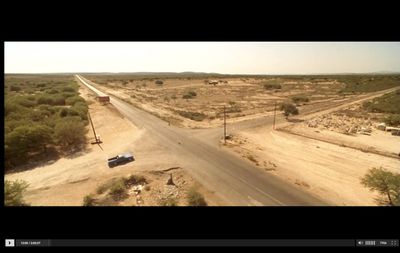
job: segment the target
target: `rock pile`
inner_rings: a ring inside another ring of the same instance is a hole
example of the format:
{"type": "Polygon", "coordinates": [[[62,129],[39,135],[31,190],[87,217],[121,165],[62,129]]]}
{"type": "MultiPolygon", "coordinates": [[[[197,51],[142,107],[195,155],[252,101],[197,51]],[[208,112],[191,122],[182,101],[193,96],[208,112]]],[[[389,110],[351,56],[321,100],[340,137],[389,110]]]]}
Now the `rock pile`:
{"type": "Polygon", "coordinates": [[[324,129],[346,134],[356,134],[356,133],[369,135],[372,131],[373,123],[370,119],[357,118],[349,117],[345,115],[337,115],[334,114],[330,115],[325,115],[306,121],[305,124],[309,127],[313,128],[324,129]]]}
{"type": "Polygon", "coordinates": [[[140,206],[143,204],[143,200],[141,195],[140,195],[142,191],[145,186],[144,182],[143,184],[132,185],[130,189],[128,190],[128,194],[136,197],[136,203],[139,207],[140,206]]]}
{"type": "Polygon", "coordinates": [[[173,198],[174,199],[179,199],[181,196],[182,195],[178,188],[174,185],[165,185],[163,189],[159,191],[156,197],[159,201],[165,200],[173,198]]]}

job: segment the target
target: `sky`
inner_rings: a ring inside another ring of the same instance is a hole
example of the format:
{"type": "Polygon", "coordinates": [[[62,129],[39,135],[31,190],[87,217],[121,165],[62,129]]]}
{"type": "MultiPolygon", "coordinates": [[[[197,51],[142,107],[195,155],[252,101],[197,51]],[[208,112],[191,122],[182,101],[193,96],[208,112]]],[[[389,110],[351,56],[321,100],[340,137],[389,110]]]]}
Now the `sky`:
{"type": "Polygon", "coordinates": [[[307,74],[330,73],[363,73],[387,71],[400,72],[400,42],[4,42],[4,58],[5,73],[52,73],[109,72],[183,72],[187,71],[220,73],[225,74],[307,74]]]}

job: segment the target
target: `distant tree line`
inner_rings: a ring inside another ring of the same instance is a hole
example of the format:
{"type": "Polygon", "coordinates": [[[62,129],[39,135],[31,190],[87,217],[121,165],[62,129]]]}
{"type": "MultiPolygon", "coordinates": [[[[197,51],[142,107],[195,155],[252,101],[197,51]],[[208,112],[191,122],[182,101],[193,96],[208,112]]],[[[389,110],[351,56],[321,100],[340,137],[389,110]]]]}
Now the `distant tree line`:
{"type": "Polygon", "coordinates": [[[353,93],[372,92],[387,89],[398,86],[400,86],[400,75],[344,75],[335,77],[336,80],[345,84],[345,87],[338,92],[342,93],[353,93]]]}

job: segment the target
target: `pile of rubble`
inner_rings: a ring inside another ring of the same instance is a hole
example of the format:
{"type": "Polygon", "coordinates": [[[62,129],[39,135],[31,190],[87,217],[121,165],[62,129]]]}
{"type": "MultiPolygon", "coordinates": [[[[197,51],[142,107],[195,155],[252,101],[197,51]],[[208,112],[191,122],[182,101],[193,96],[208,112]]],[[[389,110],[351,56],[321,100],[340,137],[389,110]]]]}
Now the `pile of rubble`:
{"type": "Polygon", "coordinates": [[[374,124],[370,119],[358,118],[349,117],[345,115],[337,115],[333,114],[331,115],[325,115],[306,121],[305,124],[309,127],[313,128],[324,129],[346,134],[361,134],[370,135],[372,131],[374,124]]]}
{"type": "Polygon", "coordinates": [[[167,182],[160,187],[156,192],[156,197],[159,203],[166,200],[171,199],[179,200],[182,196],[183,197],[182,187],[186,184],[187,184],[186,180],[181,176],[183,175],[174,175],[173,177],[172,173],[171,173],[166,181],[167,182]]]}
{"type": "Polygon", "coordinates": [[[139,206],[143,205],[144,202],[142,198],[141,193],[145,186],[145,183],[142,183],[140,184],[133,185],[129,188],[128,193],[129,195],[137,197],[136,198],[136,204],[139,206]]]}
{"type": "Polygon", "coordinates": [[[173,198],[178,199],[180,196],[181,195],[177,186],[173,185],[165,185],[163,190],[162,190],[158,196],[159,201],[160,200],[164,200],[166,199],[173,198]]]}

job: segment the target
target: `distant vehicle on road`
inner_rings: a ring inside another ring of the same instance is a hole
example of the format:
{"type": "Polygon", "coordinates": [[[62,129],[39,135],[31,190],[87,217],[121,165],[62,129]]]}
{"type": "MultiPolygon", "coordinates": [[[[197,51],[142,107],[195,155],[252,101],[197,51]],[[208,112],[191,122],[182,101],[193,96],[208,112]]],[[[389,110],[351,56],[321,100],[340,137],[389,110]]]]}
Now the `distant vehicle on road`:
{"type": "Polygon", "coordinates": [[[106,103],[110,103],[110,97],[108,96],[97,96],[97,100],[100,102],[105,104],[106,103]]]}
{"type": "Polygon", "coordinates": [[[114,167],[118,165],[124,164],[135,160],[132,154],[128,153],[123,154],[119,155],[118,155],[114,157],[108,159],[108,165],[110,168],[114,167]]]}

